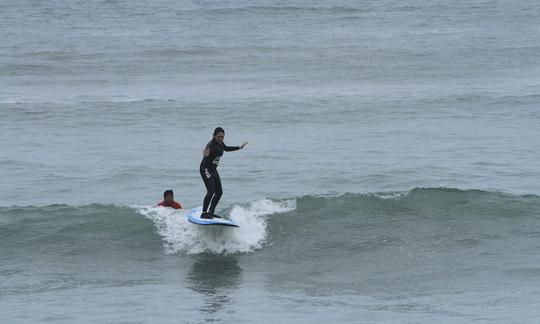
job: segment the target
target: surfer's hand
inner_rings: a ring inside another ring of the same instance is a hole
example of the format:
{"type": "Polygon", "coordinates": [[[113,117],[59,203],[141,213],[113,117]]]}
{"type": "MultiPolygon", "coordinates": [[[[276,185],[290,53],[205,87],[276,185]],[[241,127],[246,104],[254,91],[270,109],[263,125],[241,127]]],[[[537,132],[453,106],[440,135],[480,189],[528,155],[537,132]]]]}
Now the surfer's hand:
{"type": "Polygon", "coordinates": [[[247,142],[243,143],[241,146],[240,144],[240,149],[242,149],[249,143],[247,142]]]}

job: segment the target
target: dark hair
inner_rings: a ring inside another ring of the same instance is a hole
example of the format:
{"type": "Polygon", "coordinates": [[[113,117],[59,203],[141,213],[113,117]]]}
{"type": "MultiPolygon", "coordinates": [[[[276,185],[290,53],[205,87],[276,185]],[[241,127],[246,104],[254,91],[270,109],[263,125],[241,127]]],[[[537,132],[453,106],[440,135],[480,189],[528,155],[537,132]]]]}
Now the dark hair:
{"type": "Polygon", "coordinates": [[[168,195],[174,195],[173,190],[170,189],[165,191],[164,192],[163,194],[164,198],[168,195]]]}
{"type": "Polygon", "coordinates": [[[214,136],[215,136],[219,133],[224,133],[225,135],[225,132],[223,128],[222,127],[218,127],[216,128],[215,129],[213,135],[214,136]]]}

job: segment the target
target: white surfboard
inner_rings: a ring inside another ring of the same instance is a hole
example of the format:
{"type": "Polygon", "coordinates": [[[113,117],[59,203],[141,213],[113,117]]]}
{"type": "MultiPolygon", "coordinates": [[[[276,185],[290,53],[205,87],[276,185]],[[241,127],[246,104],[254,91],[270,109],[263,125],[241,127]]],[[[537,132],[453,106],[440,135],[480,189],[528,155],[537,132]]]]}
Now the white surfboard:
{"type": "Polygon", "coordinates": [[[205,219],[201,218],[200,217],[202,211],[202,207],[199,207],[188,210],[187,214],[189,222],[199,225],[211,225],[226,226],[239,227],[239,225],[238,225],[231,220],[220,218],[205,219]]]}

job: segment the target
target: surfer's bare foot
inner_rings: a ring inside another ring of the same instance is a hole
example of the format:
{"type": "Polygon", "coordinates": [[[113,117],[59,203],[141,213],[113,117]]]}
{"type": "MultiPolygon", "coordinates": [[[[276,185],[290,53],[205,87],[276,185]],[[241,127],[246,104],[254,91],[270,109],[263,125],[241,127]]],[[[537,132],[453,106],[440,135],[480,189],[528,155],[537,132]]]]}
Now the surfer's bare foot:
{"type": "Polygon", "coordinates": [[[201,214],[200,218],[203,219],[211,219],[213,218],[211,214],[209,213],[208,213],[205,212],[201,214]]]}

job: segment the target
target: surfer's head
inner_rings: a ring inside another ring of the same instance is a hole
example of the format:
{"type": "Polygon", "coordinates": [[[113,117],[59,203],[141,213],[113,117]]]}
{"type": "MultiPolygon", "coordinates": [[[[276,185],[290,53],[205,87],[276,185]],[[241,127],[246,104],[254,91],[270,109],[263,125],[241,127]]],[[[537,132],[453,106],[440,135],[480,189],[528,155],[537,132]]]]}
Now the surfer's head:
{"type": "Polygon", "coordinates": [[[169,190],[164,191],[163,195],[164,199],[164,201],[170,204],[171,203],[174,201],[174,195],[173,190],[169,189],[169,190]]]}
{"type": "Polygon", "coordinates": [[[213,136],[216,142],[222,144],[224,139],[225,133],[224,129],[221,127],[216,127],[214,131],[213,136]]]}

